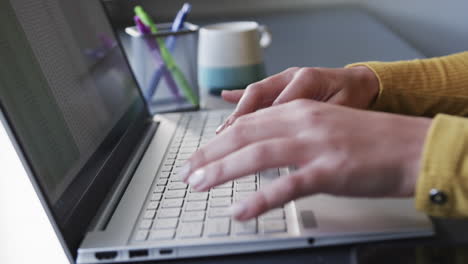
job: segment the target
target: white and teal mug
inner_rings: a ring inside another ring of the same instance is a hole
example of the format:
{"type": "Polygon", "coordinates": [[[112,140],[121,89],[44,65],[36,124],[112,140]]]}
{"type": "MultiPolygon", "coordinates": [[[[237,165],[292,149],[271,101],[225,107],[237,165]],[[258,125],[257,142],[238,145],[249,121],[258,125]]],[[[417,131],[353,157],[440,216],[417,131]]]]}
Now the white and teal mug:
{"type": "Polygon", "coordinates": [[[244,89],[247,85],[265,78],[265,71],[263,57],[263,49],[271,44],[271,35],[268,31],[265,26],[260,25],[256,22],[248,21],[243,22],[231,22],[214,24],[203,27],[199,31],[198,54],[198,80],[200,88],[206,89],[213,94],[218,94],[223,90],[244,89]]]}

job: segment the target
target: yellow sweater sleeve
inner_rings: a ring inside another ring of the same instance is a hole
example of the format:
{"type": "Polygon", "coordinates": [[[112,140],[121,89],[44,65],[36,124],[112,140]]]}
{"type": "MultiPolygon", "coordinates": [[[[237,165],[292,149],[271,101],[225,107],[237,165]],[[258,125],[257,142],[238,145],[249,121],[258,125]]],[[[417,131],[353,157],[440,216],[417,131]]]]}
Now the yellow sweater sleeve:
{"type": "Polygon", "coordinates": [[[464,52],[448,56],[428,59],[421,59],[409,61],[386,62],[377,62],[355,63],[345,67],[351,67],[361,65],[366,66],[373,70],[379,80],[380,85],[379,94],[371,108],[373,110],[412,115],[432,117],[439,113],[451,114],[461,116],[468,116],[468,52],[464,52]]]}
{"type": "Polygon", "coordinates": [[[468,217],[468,119],[449,115],[454,115],[468,117],[468,51],[448,56],[436,58],[407,61],[389,62],[377,62],[355,63],[345,67],[351,67],[361,65],[370,68],[376,75],[379,81],[379,93],[371,108],[372,110],[431,117],[435,116],[425,141],[420,172],[415,192],[415,198],[416,208],[434,216],[447,217],[468,217]]]}

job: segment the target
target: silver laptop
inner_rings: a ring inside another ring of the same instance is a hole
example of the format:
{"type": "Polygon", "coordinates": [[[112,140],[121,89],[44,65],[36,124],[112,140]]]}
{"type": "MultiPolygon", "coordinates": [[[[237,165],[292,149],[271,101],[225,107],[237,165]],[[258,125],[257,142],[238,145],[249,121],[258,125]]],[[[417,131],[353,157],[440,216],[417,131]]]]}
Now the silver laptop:
{"type": "Polygon", "coordinates": [[[215,135],[214,131],[229,112],[220,110],[150,116],[128,65],[99,1],[49,0],[0,0],[0,99],[3,123],[8,129],[58,237],[71,262],[84,263],[106,263],[184,258],[332,245],[433,235],[433,228],[428,217],[414,210],[411,199],[354,199],[317,195],[289,203],[248,222],[237,222],[230,218],[228,206],[290,172],[288,168],[270,169],[226,183],[207,192],[195,192],[181,180],[177,170],[191,154],[215,135]]]}

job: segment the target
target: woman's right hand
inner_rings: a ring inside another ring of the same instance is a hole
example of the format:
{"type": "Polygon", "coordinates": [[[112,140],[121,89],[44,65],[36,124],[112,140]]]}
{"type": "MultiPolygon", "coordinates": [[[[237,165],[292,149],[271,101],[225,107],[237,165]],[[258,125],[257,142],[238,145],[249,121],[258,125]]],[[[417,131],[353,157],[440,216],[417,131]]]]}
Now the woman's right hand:
{"type": "Polygon", "coordinates": [[[379,81],[373,72],[368,68],[364,66],[355,66],[357,67],[332,69],[330,68],[290,68],[282,72],[250,85],[244,90],[223,91],[222,96],[224,100],[233,103],[237,103],[237,107],[234,111],[217,130],[217,134],[225,128],[233,124],[237,118],[243,115],[257,111],[259,109],[288,102],[296,99],[303,98],[309,99],[363,109],[368,108],[377,95],[379,90],[379,81]]]}

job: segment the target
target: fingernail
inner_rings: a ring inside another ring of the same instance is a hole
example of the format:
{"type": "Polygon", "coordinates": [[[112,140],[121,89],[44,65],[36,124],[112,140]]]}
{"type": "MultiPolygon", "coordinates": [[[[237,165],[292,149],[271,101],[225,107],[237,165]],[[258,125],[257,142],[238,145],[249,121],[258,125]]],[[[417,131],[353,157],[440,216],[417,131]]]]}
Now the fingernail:
{"type": "Polygon", "coordinates": [[[233,119],[231,115],[230,117],[229,117],[216,129],[215,133],[218,134],[224,130],[225,128],[229,127],[232,123],[232,119],[233,119]]]}
{"type": "Polygon", "coordinates": [[[240,217],[246,212],[247,208],[246,204],[243,202],[240,202],[233,204],[230,208],[231,215],[235,217],[235,218],[239,218],[240,217]]]}
{"type": "Polygon", "coordinates": [[[189,162],[188,162],[184,164],[179,171],[179,173],[181,176],[184,182],[188,181],[187,180],[187,178],[191,168],[191,166],[189,162]]]}
{"type": "Polygon", "coordinates": [[[216,134],[220,133],[223,129],[225,125],[225,123],[222,124],[217,128],[215,132],[216,134]]]}
{"type": "Polygon", "coordinates": [[[205,171],[202,169],[197,169],[193,174],[189,176],[188,181],[189,185],[190,185],[196,189],[197,189],[196,187],[204,180],[205,176],[205,171]]]}

